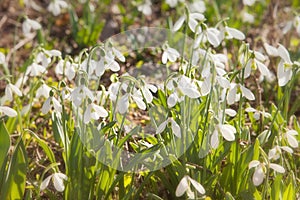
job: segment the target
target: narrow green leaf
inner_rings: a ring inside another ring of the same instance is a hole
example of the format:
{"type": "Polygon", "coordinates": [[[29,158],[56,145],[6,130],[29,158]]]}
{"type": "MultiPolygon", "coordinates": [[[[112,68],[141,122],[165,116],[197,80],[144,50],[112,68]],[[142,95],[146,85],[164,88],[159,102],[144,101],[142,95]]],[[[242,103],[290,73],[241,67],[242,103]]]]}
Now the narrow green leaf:
{"type": "Polygon", "coordinates": [[[3,121],[0,121],[0,139],[1,137],[0,142],[0,169],[5,159],[5,157],[6,157],[10,147],[10,137],[8,132],[3,121]]]}
{"type": "Polygon", "coordinates": [[[7,199],[12,200],[23,199],[24,194],[25,190],[26,179],[27,161],[24,144],[23,143],[22,139],[20,139],[14,150],[11,161],[10,161],[5,181],[1,190],[1,194],[0,199],[7,199]]]}
{"type": "Polygon", "coordinates": [[[288,186],[285,190],[283,196],[283,200],[296,199],[295,194],[295,192],[294,187],[292,182],[290,182],[288,186]]]}

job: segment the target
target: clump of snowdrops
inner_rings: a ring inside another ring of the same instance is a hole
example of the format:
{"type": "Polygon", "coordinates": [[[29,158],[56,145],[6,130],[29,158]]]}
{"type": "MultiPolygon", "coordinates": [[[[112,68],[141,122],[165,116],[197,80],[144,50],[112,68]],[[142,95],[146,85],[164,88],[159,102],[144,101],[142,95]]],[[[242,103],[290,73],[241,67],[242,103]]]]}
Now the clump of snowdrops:
{"type": "MultiPolygon", "coordinates": [[[[263,49],[253,50],[245,41],[245,35],[237,29],[227,25],[227,20],[223,20],[214,26],[208,26],[204,13],[193,10],[188,5],[182,16],[177,19],[166,33],[173,35],[151,50],[157,62],[166,71],[161,81],[150,80],[143,76],[136,76],[127,72],[125,67],[131,48],[110,39],[89,49],[83,49],[77,56],[63,55],[59,50],[49,50],[40,45],[32,51],[29,61],[19,77],[13,77],[8,74],[0,78],[7,83],[0,107],[1,118],[0,133],[2,138],[0,164],[2,177],[0,187],[1,197],[20,198],[24,196],[28,198],[45,196],[56,199],[62,192],[65,199],[106,199],[118,197],[124,199],[149,198],[159,199],[168,198],[182,198],[197,199],[206,198],[219,199],[223,198],[234,199],[276,199],[299,198],[298,144],[300,127],[296,117],[288,113],[287,105],[290,99],[292,90],[296,82],[300,64],[297,59],[291,59],[289,52],[282,44],[272,45],[264,42],[263,49]],[[38,163],[47,160],[47,166],[43,166],[43,172],[30,178],[25,175],[33,163],[25,148],[32,142],[36,143],[40,152],[38,163]],[[263,84],[271,84],[278,88],[278,102],[266,107],[262,102],[265,93],[261,89],[263,84]],[[219,50],[231,42],[237,46],[234,58],[219,50]],[[277,66],[276,73],[267,67],[271,60],[277,66]],[[15,145],[11,157],[4,157],[8,154],[12,140],[15,145]],[[134,113],[141,113],[145,119],[133,119],[134,113]],[[122,149],[134,156],[125,155],[114,149],[122,149]],[[165,159],[169,161],[167,165],[159,166],[165,159]],[[151,123],[151,131],[143,128],[151,123]],[[177,33],[182,33],[183,37],[176,39],[177,33]],[[48,76],[49,72],[54,72],[53,78],[48,76]],[[17,136],[10,136],[14,132],[18,132],[17,136]],[[165,191],[160,191],[161,186],[165,191]]],[[[26,17],[22,27],[25,35],[42,28],[40,24],[26,17]]],[[[61,9],[67,8],[65,1],[56,0],[49,5],[48,10],[56,16],[60,14],[61,9]]],[[[151,15],[151,1],[137,4],[137,10],[146,15],[151,15]]],[[[149,34],[149,29],[145,27],[137,39],[144,40],[149,34]]],[[[171,8],[184,1],[165,1],[171,8]]],[[[5,55],[0,53],[0,64],[6,67],[5,55]]]]}

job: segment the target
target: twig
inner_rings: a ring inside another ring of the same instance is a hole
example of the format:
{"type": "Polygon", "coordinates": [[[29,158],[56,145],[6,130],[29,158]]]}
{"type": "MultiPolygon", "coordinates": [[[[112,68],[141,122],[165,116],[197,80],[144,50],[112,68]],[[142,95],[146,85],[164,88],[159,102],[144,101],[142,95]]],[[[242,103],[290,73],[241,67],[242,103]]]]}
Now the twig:
{"type": "Polygon", "coordinates": [[[4,25],[7,20],[8,19],[6,15],[5,15],[1,18],[0,23],[0,29],[1,29],[3,25],[4,25]]]}

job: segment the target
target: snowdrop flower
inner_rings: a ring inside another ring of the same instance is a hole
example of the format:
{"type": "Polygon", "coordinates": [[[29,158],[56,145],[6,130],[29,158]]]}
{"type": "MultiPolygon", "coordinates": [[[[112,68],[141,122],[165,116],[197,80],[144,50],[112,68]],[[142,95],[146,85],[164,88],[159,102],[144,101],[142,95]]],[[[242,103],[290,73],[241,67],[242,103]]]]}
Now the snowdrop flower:
{"type": "Polygon", "coordinates": [[[244,97],[251,101],[252,100],[256,99],[255,98],[254,94],[248,89],[240,84],[231,83],[231,87],[228,92],[227,97],[227,102],[230,106],[231,105],[236,102],[239,101],[239,96],[237,95],[238,89],[240,89],[243,97],[244,97]]]}
{"type": "Polygon", "coordinates": [[[293,153],[293,151],[290,147],[286,146],[279,146],[277,145],[269,151],[268,155],[268,159],[271,160],[271,159],[275,160],[279,159],[281,154],[282,154],[282,150],[283,150],[291,154],[293,153]]]}
{"type": "Polygon", "coordinates": [[[151,4],[152,6],[152,4],[150,0],[145,0],[145,2],[143,4],[139,5],[138,6],[138,11],[142,12],[144,15],[148,16],[152,14],[151,4]]]}
{"type": "Polygon", "coordinates": [[[5,89],[5,95],[7,99],[7,100],[11,102],[13,99],[13,93],[14,93],[18,96],[22,96],[22,93],[19,88],[14,85],[10,83],[8,84],[7,85],[5,89]]]}
{"type": "Polygon", "coordinates": [[[294,137],[299,134],[298,133],[296,130],[288,130],[284,135],[284,136],[287,140],[288,144],[293,148],[298,148],[299,144],[298,146],[298,142],[296,138],[294,137]]]}
{"type": "Polygon", "coordinates": [[[66,75],[66,76],[69,81],[73,80],[76,74],[74,63],[73,65],[71,62],[67,61],[65,62],[64,60],[60,60],[57,65],[55,69],[55,73],[58,75],[66,75]]]}
{"type": "Polygon", "coordinates": [[[254,56],[254,58],[250,58],[248,63],[247,64],[245,68],[244,77],[244,78],[248,78],[250,75],[252,67],[253,69],[257,69],[258,68],[260,72],[263,76],[270,77],[272,75],[271,73],[265,64],[263,63],[266,59],[264,55],[257,51],[252,51],[250,50],[251,54],[252,52],[254,56]]]}
{"type": "Polygon", "coordinates": [[[126,60],[123,54],[117,49],[113,47],[112,46],[112,51],[113,53],[118,59],[119,60],[122,62],[125,62],[126,60]]]}
{"type": "Polygon", "coordinates": [[[116,101],[117,99],[117,97],[120,87],[122,87],[122,89],[126,91],[126,89],[127,85],[125,84],[120,83],[122,82],[115,82],[113,83],[108,87],[108,91],[109,97],[111,101],[116,101]]]}
{"type": "Polygon", "coordinates": [[[230,115],[228,116],[232,117],[236,116],[237,112],[235,110],[228,108],[226,109],[225,110],[225,114],[230,115]]]}
{"type": "Polygon", "coordinates": [[[179,78],[178,83],[178,87],[182,93],[190,98],[199,98],[201,95],[199,91],[198,90],[196,83],[190,78],[184,75],[183,75],[179,78]]]}
{"type": "Polygon", "coordinates": [[[264,43],[264,46],[268,55],[271,56],[275,57],[279,56],[277,48],[276,48],[272,46],[267,43],[264,43]]]}
{"type": "Polygon", "coordinates": [[[5,56],[1,51],[0,54],[0,65],[4,65],[6,63],[5,60],[5,56]]]}
{"type": "Polygon", "coordinates": [[[252,6],[255,2],[257,0],[243,0],[243,4],[248,6],[252,6]]]}
{"type": "Polygon", "coordinates": [[[157,87],[151,84],[149,84],[145,83],[141,88],[142,93],[147,103],[151,103],[153,99],[153,95],[152,95],[151,91],[154,93],[158,92],[157,91],[157,87]]]}
{"type": "Polygon", "coordinates": [[[189,10],[193,13],[193,12],[204,13],[206,10],[205,2],[202,0],[197,0],[193,2],[188,5],[189,10]]]}
{"type": "MultiPolygon", "coordinates": [[[[190,98],[198,98],[202,95],[201,94],[198,90],[198,88],[195,81],[184,75],[179,76],[181,77],[172,78],[167,84],[166,88],[172,92],[172,94],[168,97],[167,102],[169,107],[174,107],[177,102],[181,102],[184,98],[184,96],[188,96],[190,98]]],[[[202,83],[198,83],[202,85],[204,84],[202,83]]]]}
{"type": "Polygon", "coordinates": [[[180,127],[173,118],[169,117],[166,121],[162,122],[158,127],[156,131],[156,134],[159,134],[163,132],[168,124],[171,123],[171,127],[172,131],[176,137],[181,138],[181,131],[180,127]]]}
{"type": "Polygon", "coordinates": [[[116,107],[117,111],[121,114],[125,114],[128,110],[129,106],[129,94],[126,94],[124,95],[119,99],[117,105],[117,109],[116,107]]]}
{"type": "Polygon", "coordinates": [[[108,116],[108,112],[101,106],[99,106],[93,103],[92,103],[88,105],[85,111],[84,116],[84,123],[87,124],[91,121],[91,119],[97,120],[101,117],[104,118],[108,116]]]}
{"type": "Polygon", "coordinates": [[[277,49],[278,53],[281,58],[281,60],[279,64],[278,65],[277,72],[278,82],[279,86],[284,86],[288,83],[292,76],[292,66],[293,64],[290,58],[289,52],[287,50],[283,45],[279,44],[279,46],[277,49]]]}
{"type": "Polygon", "coordinates": [[[41,27],[40,23],[37,22],[37,21],[30,19],[27,17],[26,18],[22,24],[22,30],[25,36],[28,36],[30,34],[31,30],[36,30],[41,29],[41,27]]]}
{"type": "Polygon", "coordinates": [[[27,69],[25,75],[34,76],[34,77],[46,72],[47,71],[45,67],[41,65],[34,62],[35,63],[33,63],[27,67],[27,69]]]}
{"type": "Polygon", "coordinates": [[[204,15],[200,13],[196,13],[197,12],[193,13],[189,13],[188,17],[186,14],[180,17],[175,23],[172,30],[175,32],[179,30],[182,26],[185,20],[186,21],[187,21],[189,27],[192,32],[196,33],[196,27],[197,29],[197,33],[200,33],[202,31],[200,26],[198,26],[199,21],[204,21],[205,19],[204,15]]]}
{"type": "Polygon", "coordinates": [[[179,2],[184,2],[184,0],[166,0],[166,2],[170,7],[175,8],[179,2]]]}
{"type": "Polygon", "coordinates": [[[254,17],[253,15],[245,11],[243,11],[242,14],[242,21],[245,22],[252,23],[250,24],[254,23],[255,18],[254,17]]]}
{"type": "Polygon", "coordinates": [[[63,0],[51,0],[50,4],[48,5],[47,10],[53,14],[54,16],[58,16],[61,12],[61,10],[67,8],[68,6],[67,2],[66,2],[63,0]]]}
{"type": "Polygon", "coordinates": [[[81,85],[79,86],[72,91],[70,95],[70,100],[73,102],[76,107],[77,105],[77,107],[81,105],[82,101],[87,97],[92,101],[94,101],[94,97],[92,91],[90,91],[85,85],[81,85]]]}
{"type": "Polygon", "coordinates": [[[41,63],[46,69],[51,62],[51,58],[53,57],[57,57],[61,56],[61,52],[57,50],[48,50],[42,49],[42,51],[38,53],[35,59],[36,63],[41,63]]]}
{"type": "Polygon", "coordinates": [[[258,120],[260,119],[260,115],[261,115],[267,118],[271,118],[272,117],[270,113],[264,111],[260,111],[255,109],[251,107],[248,107],[244,110],[249,113],[254,113],[254,117],[257,121],[258,120]]]}
{"type": "Polygon", "coordinates": [[[162,55],[162,63],[165,64],[166,64],[169,59],[171,62],[175,62],[180,56],[179,52],[175,49],[170,47],[167,47],[164,51],[162,55]]]}
{"type": "Polygon", "coordinates": [[[51,175],[46,178],[41,184],[40,189],[42,190],[46,189],[49,184],[50,180],[52,179],[54,186],[55,189],[59,192],[63,192],[65,188],[64,184],[64,180],[67,180],[68,179],[66,175],[61,173],[55,173],[51,175]]]}
{"type": "Polygon", "coordinates": [[[196,190],[202,195],[205,194],[205,190],[203,186],[195,180],[190,177],[187,175],[185,175],[181,180],[178,185],[175,193],[177,198],[178,197],[182,196],[186,191],[189,198],[190,199],[194,199],[194,193],[191,191],[189,183],[191,183],[196,190]]]}
{"type": "Polygon", "coordinates": [[[236,128],[231,125],[227,124],[220,124],[218,125],[217,125],[211,137],[210,143],[212,147],[212,148],[216,149],[219,145],[219,132],[225,140],[230,141],[234,141],[235,139],[236,128]]]}
{"type": "Polygon", "coordinates": [[[36,98],[40,98],[42,96],[46,98],[49,98],[49,96],[51,89],[47,84],[44,83],[37,89],[36,94],[36,98]]]}
{"type": "Polygon", "coordinates": [[[9,107],[5,106],[0,106],[0,114],[2,114],[3,112],[3,114],[8,116],[9,117],[16,117],[17,116],[17,112],[13,109],[9,107]]]}
{"type": "Polygon", "coordinates": [[[218,29],[214,28],[208,28],[206,29],[198,35],[196,39],[194,44],[194,48],[200,47],[199,46],[202,41],[204,42],[208,41],[209,43],[215,47],[219,46],[221,42],[220,37],[219,39],[220,31],[218,29]]]}
{"type": "MultiPolygon", "coordinates": [[[[98,69],[103,68],[103,73],[101,75],[103,74],[105,69],[104,68],[104,62],[102,63],[100,62],[101,60],[98,62],[92,59],[89,60],[87,57],[80,65],[80,68],[84,71],[89,75],[89,78],[91,78],[91,76],[95,71],[96,70],[100,70],[98,69]]],[[[60,66],[59,66],[60,68],[62,67],[60,66]]]]}
{"type": "Polygon", "coordinates": [[[52,107],[53,105],[54,110],[59,113],[63,112],[62,111],[62,105],[60,103],[55,97],[51,96],[47,98],[47,99],[44,103],[42,107],[42,110],[41,110],[43,114],[47,114],[50,110],[52,107]]]}
{"type": "Polygon", "coordinates": [[[296,32],[297,32],[299,36],[300,34],[300,16],[296,16],[294,19],[293,23],[295,28],[296,28],[296,32]]]}
{"type": "MultiPolygon", "coordinates": [[[[252,160],[249,164],[249,169],[254,168],[255,168],[255,171],[252,178],[253,183],[255,186],[259,186],[263,181],[265,177],[266,167],[266,163],[261,163],[260,161],[256,160],[252,160]]],[[[277,164],[273,163],[269,163],[269,165],[267,165],[275,171],[279,173],[285,173],[285,169],[281,166],[277,164]]]]}
{"type": "Polygon", "coordinates": [[[179,98],[176,92],[173,93],[168,97],[167,102],[169,108],[171,108],[175,106],[177,102],[179,103],[184,100],[184,99],[183,95],[180,99],[180,96],[179,98]]]}
{"type": "Polygon", "coordinates": [[[221,42],[224,38],[228,39],[232,39],[243,40],[245,39],[245,34],[240,31],[236,29],[231,27],[225,26],[224,30],[223,31],[221,35],[220,33],[219,40],[221,40],[221,42]]]}
{"type": "Polygon", "coordinates": [[[120,98],[117,103],[117,110],[121,113],[119,114],[124,114],[128,111],[129,105],[130,103],[128,102],[132,99],[135,102],[139,109],[144,110],[146,109],[146,105],[144,101],[143,102],[143,97],[141,92],[140,91],[135,89],[133,93],[131,94],[127,93],[120,98]]]}

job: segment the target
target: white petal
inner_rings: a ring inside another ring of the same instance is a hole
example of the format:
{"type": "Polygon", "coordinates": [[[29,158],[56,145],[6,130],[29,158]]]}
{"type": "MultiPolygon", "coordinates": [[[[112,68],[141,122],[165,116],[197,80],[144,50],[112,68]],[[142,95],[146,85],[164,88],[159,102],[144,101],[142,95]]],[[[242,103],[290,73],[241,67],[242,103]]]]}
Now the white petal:
{"type": "Polygon", "coordinates": [[[181,131],[180,127],[176,122],[175,120],[171,119],[171,126],[172,130],[176,137],[177,136],[179,138],[181,138],[181,131]]]}
{"type": "Polygon", "coordinates": [[[43,182],[42,182],[40,186],[40,190],[42,190],[47,189],[45,188],[49,185],[50,179],[51,179],[53,175],[48,176],[43,182]]]}
{"type": "Polygon", "coordinates": [[[99,77],[103,75],[105,71],[105,66],[104,61],[102,58],[100,61],[99,59],[97,66],[95,70],[97,76],[99,77]]]}
{"type": "Polygon", "coordinates": [[[197,98],[201,96],[200,92],[195,88],[193,87],[180,87],[180,89],[184,95],[188,96],[190,98],[197,98]]]}
{"type": "Polygon", "coordinates": [[[249,164],[249,169],[254,168],[252,167],[256,167],[261,163],[257,160],[252,160],[249,164]]]}
{"type": "Polygon", "coordinates": [[[270,168],[271,168],[277,172],[281,173],[285,173],[285,169],[281,166],[277,164],[271,163],[270,164],[270,168]]]}
{"type": "Polygon", "coordinates": [[[100,117],[104,118],[108,116],[108,112],[101,106],[100,106],[93,104],[93,107],[95,111],[100,117]]]}
{"type": "Polygon", "coordinates": [[[165,64],[167,63],[168,58],[168,54],[165,50],[162,55],[162,63],[165,64]]]}
{"type": "Polygon", "coordinates": [[[175,32],[179,30],[183,24],[183,23],[185,20],[185,16],[181,16],[174,25],[172,30],[175,32]]]}
{"type": "Polygon", "coordinates": [[[256,60],[263,61],[267,60],[266,59],[264,55],[258,51],[254,51],[254,53],[256,60]]]}
{"type": "Polygon", "coordinates": [[[211,87],[211,83],[210,76],[208,76],[208,78],[207,76],[201,86],[201,95],[204,96],[208,95],[210,93],[211,87]]]}
{"type": "Polygon", "coordinates": [[[153,96],[149,89],[144,87],[143,89],[142,87],[142,91],[147,103],[151,103],[153,99],[153,96]]]}
{"type": "Polygon", "coordinates": [[[44,103],[41,110],[43,114],[47,114],[51,108],[51,97],[49,97],[44,103]]]}
{"type": "Polygon", "coordinates": [[[10,103],[13,99],[13,94],[11,89],[8,84],[5,89],[5,95],[8,101],[9,99],[10,103]]]}
{"type": "Polygon", "coordinates": [[[59,192],[63,192],[65,188],[62,177],[60,176],[56,173],[53,175],[53,181],[55,189],[59,192]]]}
{"type": "Polygon", "coordinates": [[[233,135],[237,132],[236,131],[235,127],[234,127],[230,125],[224,124],[226,125],[221,125],[220,127],[220,131],[222,135],[224,138],[225,139],[228,141],[234,141],[235,139],[235,135],[233,135]]]}
{"type": "Polygon", "coordinates": [[[268,55],[271,56],[277,57],[279,55],[278,52],[277,48],[274,47],[266,43],[264,43],[264,46],[268,55]]]}
{"type": "Polygon", "coordinates": [[[112,48],[113,51],[115,55],[121,62],[125,62],[125,58],[122,53],[118,50],[114,48],[112,48]]]}
{"type": "Polygon", "coordinates": [[[69,81],[72,81],[74,78],[76,74],[75,69],[71,66],[67,68],[66,75],[69,81]]]}
{"type": "Polygon", "coordinates": [[[285,146],[283,146],[280,148],[287,152],[292,154],[293,153],[293,149],[289,148],[291,147],[285,146]]]}
{"type": "Polygon", "coordinates": [[[257,60],[256,59],[256,63],[258,68],[262,75],[267,76],[267,77],[271,76],[271,74],[269,70],[266,65],[257,60]]]}
{"type": "Polygon", "coordinates": [[[190,16],[190,18],[195,19],[199,21],[201,21],[205,19],[204,15],[200,13],[192,13],[188,16],[190,16]]]}
{"type": "Polygon", "coordinates": [[[215,129],[211,137],[210,143],[213,149],[216,149],[219,145],[219,137],[217,129],[216,131],[215,129]]]}
{"type": "Polygon", "coordinates": [[[38,22],[34,20],[31,20],[29,21],[31,26],[34,30],[42,29],[41,28],[40,22],[39,24],[38,22]]]}
{"type": "Polygon", "coordinates": [[[235,85],[234,87],[229,90],[227,96],[227,102],[230,106],[231,105],[235,102],[237,89],[235,85]]]}
{"type": "Polygon", "coordinates": [[[225,109],[225,113],[230,116],[233,117],[238,113],[234,110],[232,109],[225,109]]]}
{"type": "Polygon", "coordinates": [[[219,84],[222,88],[230,88],[230,84],[229,79],[228,81],[225,77],[219,76],[216,77],[216,78],[219,84]]]}
{"type": "Polygon", "coordinates": [[[158,126],[158,127],[156,131],[156,134],[158,134],[162,133],[165,129],[168,122],[168,120],[167,120],[163,122],[158,126]]]}
{"type": "Polygon", "coordinates": [[[288,130],[286,133],[290,135],[294,135],[292,136],[298,135],[298,132],[295,130],[288,130]]]}
{"type": "Polygon", "coordinates": [[[133,95],[132,97],[135,102],[139,108],[139,109],[144,110],[146,109],[146,105],[141,97],[135,96],[133,95]]]}
{"type": "Polygon", "coordinates": [[[253,175],[253,178],[252,179],[255,186],[259,186],[263,181],[265,175],[263,171],[262,167],[258,167],[255,171],[253,175]]]}
{"type": "Polygon", "coordinates": [[[5,64],[5,56],[1,51],[0,53],[0,65],[3,64],[5,64]]]}
{"type": "Polygon", "coordinates": [[[90,90],[85,86],[82,87],[82,88],[86,96],[92,101],[94,101],[94,96],[91,90],[90,90]]]}
{"type": "Polygon", "coordinates": [[[168,97],[167,102],[169,108],[170,108],[174,107],[177,102],[178,98],[176,94],[177,93],[173,93],[168,97]]]}
{"type": "Polygon", "coordinates": [[[292,76],[292,70],[288,69],[287,71],[284,66],[284,62],[282,60],[278,65],[277,69],[277,73],[278,81],[279,86],[284,86],[288,83],[292,76]]]}
{"type": "Polygon", "coordinates": [[[248,100],[255,100],[255,96],[254,95],[250,90],[245,87],[241,85],[240,86],[242,92],[242,96],[246,97],[248,100]]]}
{"type": "MultiPolygon", "coordinates": [[[[198,22],[194,19],[190,18],[188,24],[188,25],[191,30],[191,31],[195,33],[196,32],[196,28],[198,24],[198,22]]],[[[199,25],[197,32],[199,32],[199,30],[200,26],[199,25]]]]}
{"type": "Polygon", "coordinates": [[[297,140],[293,135],[286,133],[286,137],[290,146],[293,148],[297,148],[298,146],[298,141],[297,140]]]}
{"type": "Polygon", "coordinates": [[[244,110],[247,112],[256,112],[257,110],[251,107],[248,107],[244,110]]]}
{"type": "Polygon", "coordinates": [[[203,186],[199,183],[193,179],[189,177],[189,179],[192,184],[195,188],[200,194],[205,194],[205,190],[203,186]]]}
{"type": "Polygon", "coordinates": [[[117,106],[117,110],[122,114],[126,113],[128,109],[129,105],[129,103],[128,94],[124,94],[126,95],[122,96],[118,102],[117,106]]]}
{"type": "Polygon", "coordinates": [[[12,84],[9,84],[9,85],[13,92],[19,96],[22,96],[22,93],[19,88],[12,84]]]}
{"type": "Polygon", "coordinates": [[[226,31],[233,37],[236,39],[240,40],[244,40],[245,39],[245,35],[240,31],[234,28],[226,27],[226,31]]]}
{"type": "Polygon", "coordinates": [[[16,117],[17,116],[17,112],[13,109],[9,107],[5,106],[0,106],[0,114],[2,112],[6,115],[10,117],[16,117]]]}
{"type": "Polygon", "coordinates": [[[220,41],[218,37],[211,31],[207,30],[207,38],[210,44],[211,44],[215,47],[217,47],[220,43],[220,41]]]}
{"type": "Polygon", "coordinates": [[[107,64],[107,68],[114,72],[118,72],[120,69],[120,65],[114,60],[110,60],[107,64]]]}
{"type": "Polygon", "coordinates": [[[52,97],[52,100],[54,108],[57,112],[61,113],[62,111],[62,105],[60,103],[56,98],[52,97]]]}
{"type": "Polygon", "coordinates": [[[188,183],[187,179],[188,181],[188,177],[186,176],[184,176],[179,183],[176,189],[176,193],[175,191],[176,197],[179,197],[183,195],[189,187],[188,183]]]}
{"type": "Polygon", "coordinates": [[[278,48],[277,48],[279,56],[286,62],[291,63],[292,63],[290,59],[290,57],[289,53],[285,47],[282,45],[280,43],[278,48]]]}
{"type": "Polygon", "coordinates": [[[91,109],[92,111],[91,105],[88,105],[84,113],[84,119],[83,119],[85,124],[88,124],[91,120],[91,109]]]}

